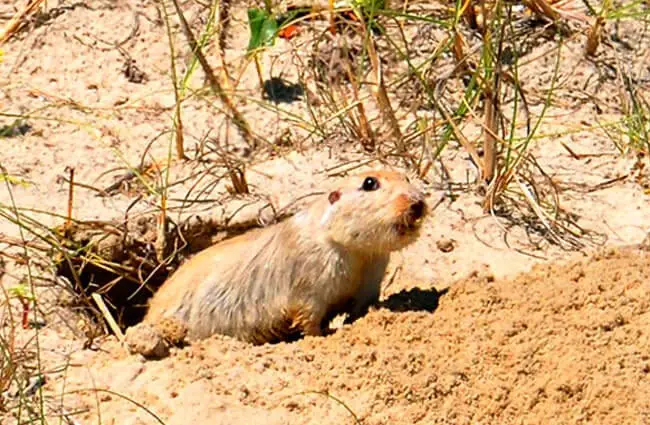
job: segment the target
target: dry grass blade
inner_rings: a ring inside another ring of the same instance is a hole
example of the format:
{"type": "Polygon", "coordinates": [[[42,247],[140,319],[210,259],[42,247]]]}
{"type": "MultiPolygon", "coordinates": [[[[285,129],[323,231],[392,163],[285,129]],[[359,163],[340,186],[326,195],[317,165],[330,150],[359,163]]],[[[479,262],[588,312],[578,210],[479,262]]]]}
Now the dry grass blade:
{"type": "Polygon", "coordinates": [[[181,160],[187,159],[184,152],[184,146],[183,127],[181,113],[181,95],[179,91],[178,80],[176,69],[175,52],[171,28],[167,11],[164,2],[162,3],[164,14],[165,22],[168,38],[170,54],[170,65],[172,85],[174,91],[175,103],[175,114],[173,119],[175,135],[175,143],[177,158],[181,160]]]}
{"type": "Polygon", "coordinates": [[[361,425],[362,423],[358,416],[348,405],[338,398],[333,396],[327,391],[308,391],[304,391],[295,395],[312,394],[321,395],[334,401],[345,409],[353,418],[356,425],[361,425]]]}
{"type": "Polygon", "coordinates": [[[235,165],[233,163],[228,157],[227,154],[223,154],[222,159],[227,169],[228,175],[233,186],[226,186],[227,191],[232,194],[249,194],[250,192],[245,173],[245,165],[242,163],[235,165]]]}
{"type": "Polygon", "coordinates": [[[375,150],[376,142],[374,132],[370,126],[365,109],[362,102],[360,101],[358,88],[355,81],[353,84],[353,89],[354,101],[357,106],[357,110],[359,123],[359,130],[361,139],[361,143],[364,149],[371,152],[375,150]]]}
{"type": "Polygon", "coordinates": [[[587,22],[590,20],[586,15],[562,9],[545,0],[524,0],[524,4],[532,11],[539,16],[555,21],[561,19],[575,20],[576,21],[587,22]]]}
{"type": "Polygon", "coordinates": [[[344,65],[348,78],[351,83],[354,100],[357,110],[359,123],[358,128],[360,135],[361,145],[367,150],[371,152],[375,150],[376,142],[374,133],[369,123],[363,104],[360,100],[359,91],[359,85],[357,79],[355,78],[351,68],[350,62],[347,55],[344,55],[344,65]]]}
{"type": "Polygon", "coordinates": [[[493,180],[496,168],[497,150],[497,139],[495,136],[498,130],[497,125],[497,118],[496,97],[492,90],[485,90],[484,112],[485,128],[484,135],[483,148],[484,154],[483,158],[482,177],[484,183],[489,183],[493,180]]]}
{"type": "MultiPolygon", "coordinates": [[[[485,48],[484,60],[488,61],[489,67],[494,70],[489,73],[488,79],[484,85],[484,139],[483,143],[484,151],[482,175],[483,182],[487,184],[491,183],[495,177],[497,162],[497,142],[503,140],[498,136],[499,124],[498,117],[501,111],[499,109],[501,90],[502,63],[499,59],[502,55],[506,24],[502,21],[500,27],[497,44],[497,51],[493,53],[492,46],[492,26],[486,26],[483,34],[484,50],[485,48]]],[[[489,11],[483,6],[484,16],[492,15],[493,11],[489,11]]],[[[488,193],[487,196],[491,198],[492,195],[488,193]]]]}
{"type": "Polygon", "coordinates": [[[461,33],[455,29],[452,47],[452,52],[457,65],[455,66],[459,73],[465,74],[470,72],[470,69],[465,52],[466,43],[461,33]]]}
{"type": "Polygon", "coordinates": [[[245,170],[243,166],[239,168],[235,168],[229,167],[228,172],[231,180],[232,186],[228,188],[229,192],[236,194],[248,194],[250,193],[245,174],[245,170]]]}
{"type": "MultiPolygon", "coordinates": [[[[494,71],[488,74],[488,80],[484,82],[483,94],[484,102],[484,116],[483,165],[481,172],[483,182],[488,184],[493,180],[496,167],[497,151],[496,147],[497,117],[497,99],[499,95],[498,86],[498,69],[498,62],[494,71]]],[[[486,65],[494,65],[492,50],[492,30],[490,25],[485,25],[483,31],[484,61],[487,61],[486,65]]],[[[485,7],[483,7],[483,17],[487,18],[485,7]]]]}
{"type": "Polygon", "coordinates": [[[586,44],[585,51],[588,56],[594,56],[600,44],[602,33],[605,23],[604,17],[600,16],[595,20],[593,25],[590,29],[588,37],[586,44]]]}
{"type": "Polygon", "coordinates": [[[124,342],[125,337],[109,310],[100,294],[94,293],[90,295],[97,305],[99,309],[112,331],[117,337],[120,342],[124,342]]]}
{"type": "MultiPolygon", "coordinates": [[[[15,372],[16,366],[12,359],[15,357],[15,341],[16,327],[10,302],[9,294],[5,286],[0,284],[0,288],[4,296],[7,314],[8,332],[8,336],[0,336],[0,349],[2,349],[0,360],[0,365],[3,365],[0,369],[0,410],[3,410],[3,400],[2,395],[9,387],[15,372]]],[[[2,257],[0,257],[0,279],[1,279],[5,269],[2,257]]]]}
{"type": "Polygon", "coordinates": [[[247,144],[253,148],[257,146],[258,139],[252,132],[248,123],[244,117],[236,107],[218,80],[202,52],[180,7],[177,0],[172,0],[174,6],[189,45],[192,51],[196,56],[207,78],[212,90],[220,99],[226,107],[231,115],[234,123],[240,132],[247,144]]]}
{"type": "Polygon", "coordinates": [[[183,160],[188,159],[184,152],[184,145],[183,126],[181,116],[180,100],[177,97],[176,101],[176,105],[175,126],[175,143],[177,158],[183,160]]]}
{"type": "Polygon", "coordinates": [[[65,231],[71,227],[72,221],[72,217],[74,198],[74,168],[70,167],[68,168],[69,174],[69,185],[68,194],[67,213],[66,220],[64,228],[65,231]]]}
{"type": "Polygon", "coordinates": [[[458,127],[444,106],[440,105],[438,109],[443,116],[447,124],[449,125],[457,139],[470,156],[472,160],[476,165],[479,169],[483,169],[483,161],[479,155],[477,150],[473,144],[469,141],[458,127]]]}
{"type": "Polygon", "coordinates": [[[255,65],[256,72],[258,79],[260,92],[262,97],[264,97],[265,93],[264,84],[264,80],[261,60],[260,59],[260,53],[258,52],[254,52],[252,56],[253,61],[255,65]]]}
{"type": "Polygon", "coordinates": [[[473,4],[471,0],[464,0],[461,9],[461,14],[465,19],[467,23],[470,27],[475,29],[478,28],[478,23],[476,11],[473,4]]]}
{"type": "Polygon", "coordinates": [[[594,56],[600,44],[602,36],[602,32],[604,28],[606,21],[606,16],[610,9],[611,5],[611,0],[604,0],[602,3],[602,7],[600,12],[591,26],[589,31],[588,38],[586,43],[585,50],[586,55],[590,56],[594,56]]]}
{"type": "Polygon", "coordinates": [[[167,214],[167,198],[166,193],[162,193],[160,201],[161,205],[161,209],[158,215],[157,220],[156,232],[157,234],[155,244],[156,257],[159,262],[163,264],[166,254],[167,250],[167,246],[168,222],[166,214],[167,214]]]}
{"type": "Polygon", "coordinates": [[[0,46],[5,42],[19,29],[25,18],[37,10],[40,5],[45,1],[43,0],[28,0],[27,4],[15,14],[7,24],[0,34],[0,46]]]}
{"type": "Polygon", "coordinates": [[[540,16],[545,17],[552,20],[558,20],[561,16],[559,12],[549,3],[544,0],[524,0],[524,4],[535,13],[540,16]]]}
{"type": "MultiPolygon", "coordinates": [[[[84,388],[72,391],[71,390],[68,394],[82,393],[87,392],[92,392],[98,394],[109,394],[113,396],[117,397],[130,403],[143,410],[155,420],[158,424],[163,425],[167,425],[161,418],[145,405],[125,395],[118,392],[107,389],[98,388],[84,388]]],[[[100,417],[99,423],[102,423],[100,417]]],[[[97,399],[99,400],[99,396],[97,399]]]]}
{"type": "Polygon", "coordinates": [[[367,50],[371,65],[372,70],[371,75],[371,91],[378,103],[384,120],[388,123],[391,131],[391,135],[395,142],[399,154],[406,153],[406,147],[404,143],[404,138],[387,93],[383,78],[380,60],[376,51],[372,37],[368,36],[366,40],[367,50]]]}

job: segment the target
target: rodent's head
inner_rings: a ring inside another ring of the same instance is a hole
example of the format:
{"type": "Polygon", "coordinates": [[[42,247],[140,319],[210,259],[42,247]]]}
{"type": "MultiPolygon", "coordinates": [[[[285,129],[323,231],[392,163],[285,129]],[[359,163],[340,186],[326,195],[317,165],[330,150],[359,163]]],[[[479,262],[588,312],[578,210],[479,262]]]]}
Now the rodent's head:
{"type": "Polygon", "coordinates": [[[401,173],[390,171],[370,171],[350,177],[342,181],[327,197],[327,205],[320,220],[320,225],[325,228],[330,240],[349,249],[377,253],[386,253],[401,249],[413,242],[418,236],[421,223],[428,212],[423,193],[410,183],[407,177],[401,173]]]}

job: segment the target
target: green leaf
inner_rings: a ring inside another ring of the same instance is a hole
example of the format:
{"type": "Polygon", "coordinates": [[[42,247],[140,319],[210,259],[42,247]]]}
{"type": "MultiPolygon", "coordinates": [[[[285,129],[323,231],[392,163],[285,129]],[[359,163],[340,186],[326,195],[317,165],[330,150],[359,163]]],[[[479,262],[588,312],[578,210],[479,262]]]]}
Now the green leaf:
{"type": "Polygon", "coordinates": [[[262,9],[258,8],[248,8],[248,17],[250,33],[250,38],[247,50],[250,53],[262,47],[273,45],[279,26],[274,16],[262,9]]]}
{"type": "Polygon", "coordinates": [[[30,124],[22,120],[17,119],[11,124],[0,126],[0,137],[7,137],[5,138],[21,136],[26,134],[32,128],[30,124]]]}
{"type": "Polygon", "coordinates": [[[26,285],[22,284],[19,284],[9,288],[9,294],[17,298],[24,300],[32,301],[35,299],[34,295],[26,285]]]}
{"type": "Polygon", "coordinates": [[[371,9],[375,10],[384,9],[385,7],[385,2],[382,0],[353,0],[352,2],[355,6],[360,7],[366,9],[371,9]]]}
{"type": "Polygon", "coordinates": [[[2,183],[6,182],[12,185],[18,185],[22,187],[26,187],[30,186],[30,183],[26,180],[3,173],[0,173],[0,183],[2,183]]]}

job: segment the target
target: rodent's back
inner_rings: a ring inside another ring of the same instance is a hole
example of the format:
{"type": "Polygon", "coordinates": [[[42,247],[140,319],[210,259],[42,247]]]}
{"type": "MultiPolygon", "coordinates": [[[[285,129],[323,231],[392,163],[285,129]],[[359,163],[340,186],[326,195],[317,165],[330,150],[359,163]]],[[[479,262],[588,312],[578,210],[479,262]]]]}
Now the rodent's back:
{"type": "Polygon", "coordinates": [[[300,331],[294,317],[308,304],[307,309],[312,309],[316,304],[329,305],[346,298],[357,289],[349,284],[359,280],[360,264],[356,259],[345,258],[347,254],[321,240],[316,243],[308,228],[292,218],[283,223],[240,236],[206,249],[185,263],[160,290],[152,300],[145,321],[154,322],[163,317],[173,316],[188,324],[190,338],[203,338],[216,333],[228,335],[253,342],[283,340],[300,331]]]}
{"type": "Polygon", "coordinates": [[[254,266],[255,262],[262,262],[269,255],[267,252],[278,232],[277,225],[244,234],[207,248],[185,262],[159,290],[151,300],[145,321],[153,323],[164,317],[176,317],[188,325],[190,338],[202,338],[213,333],[220,333],[236,336],[239,328],[255,326],[251,321],[261,320],[259,312],[262,308],[270,310],[267,299],[274,282],[270,282],[266,289],[258,282],[264,270],[254,266]],[[258,314],[253,315],[251,309],[258,310],[258,314]],[[215,315],[221,316],[219,320],[213,320],[215,315]]]}

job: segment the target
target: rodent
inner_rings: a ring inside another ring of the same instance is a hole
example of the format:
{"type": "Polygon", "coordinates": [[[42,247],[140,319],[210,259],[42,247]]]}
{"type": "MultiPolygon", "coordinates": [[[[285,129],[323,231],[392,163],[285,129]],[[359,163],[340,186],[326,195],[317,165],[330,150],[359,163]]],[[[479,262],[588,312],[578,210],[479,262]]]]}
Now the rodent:
{"type": "Polygon", "coordinates": [[[143,323],[155,324],[165,318],[174,318],[186,325],[189,339],[202,339],[214,334],[228,335],[255,344],[293,340],[302,335],[323,335],[329,328],[329,322],[339,313],[347,313],[347,324],[366,314],[370,306],[378,301],[382,282],[391,253],[407,246],[416,240],[427,209],[424,194],[408,181],[406,176],[396,171],[374,170],[342,179],[333,189],[287,220],[267,227],[253,230],[205,249],[181,265],[152,297],[143,323]]]}

